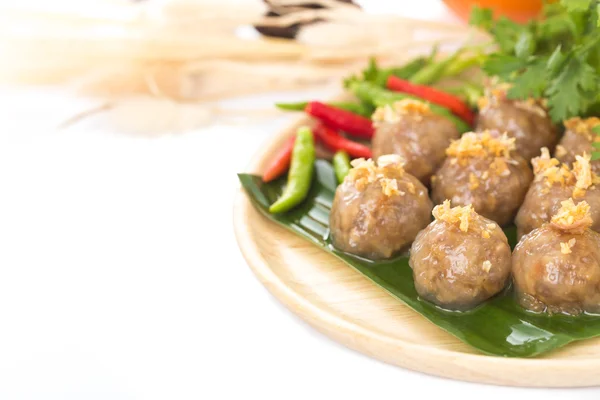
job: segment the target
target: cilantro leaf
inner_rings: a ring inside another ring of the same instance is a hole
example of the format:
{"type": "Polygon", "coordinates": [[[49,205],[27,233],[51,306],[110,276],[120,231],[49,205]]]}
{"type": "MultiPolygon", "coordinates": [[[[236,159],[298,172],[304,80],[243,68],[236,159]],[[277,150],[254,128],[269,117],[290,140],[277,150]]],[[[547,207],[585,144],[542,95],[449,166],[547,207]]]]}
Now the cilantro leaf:
{"type": "Polygon", "coordinates": [[[562,6],[564,6],[569,12],[580,11],[587,11],[590,7],[592,3],[593,0],[561,0],[560,2],[562,6]]]}
{"type": "Polygon", "coordinates": [[[538,28],[538,34],[543,41],[553,41],[557,39],[562,42],[566,39],[571,40],[579,34],[579,28],[573,18],[568,15],[561,15],[563,14],[549,17],[544,20],[539,22],[537,26],[538,28]]]}
{"type": "Polygon", "coordinates": [[[513,85],[509,90],[507,94],[508,97],[514,99],[526,99],[530,97],[539,98],[543,96],[547,83],[547,59],[541,58],[535,61],[520,75],[513,80],[513,85]]]}
{"type": "Polygon", "coordinates": [[[599,80],[596,70],[578,57],[572,56],[566,63],[558,75],[550,83],[546,93],[550,110],[550,114],[553,120],[558,122],[573,116],[583,114],[587,107],[589,100],[593,97],[599,86],[599,80]]]}
{"type": "Polygon", "coordinates": [[[362,73],[363,79],[367,81],[375,81],[379,75],[380,73],[380,69],[378,66],[377,61],[375,57],[370,57],[369,62],[367,67],[362,73]]]}
{"type": "Polygon", "coordinates": [[[489,75],[494,76],[498,76],[502,79],[506,80],[510,80],[515,72],[527,67],[527,62],[520,58],[510,55],[496,53],[490,55],[481,68],[489,75]]]}
{"type": "Polygon", "coordinates": [[[534,53],[535,49],[535,41],[533,35],[530,31],[524,30],[519,35],[517,41],[515,45],[515,53],[517,57],[522,58],[526,58],[530,56],[534,53]]]}
{"type": "Polygon", "coordinates": [[[508,54],[513,53],[517,41],[522,32],[527,29],[526,27],[518,24],[505,17],[500,17],[490,31],[494,37],[495,40],[503,52],[508,54]]]}
{"type": "Polygon", "coordinates": [[[493,13],[491,9],[486,8],[482,8],[478,6],[474,6],[471,12],[469,22],[470,25],[482,28],[488,30],[492,27],[493,23],[493,13]]]}
{"type": "Polygon", "coordinates": [[[562,46],[559,44],[549,58],[547,64],[547,69],[550,74],[554,75],[558,73],[566,59],[566,56],[562,52],[562,46]]]}
{"type": "Polygon", "coordinates": [[[559,2],[553,2],[551,3],[545,0],[542,9],[544,17],[549,18],[558,15],[564,15],[566,11],[565,7],[559,2]]]}

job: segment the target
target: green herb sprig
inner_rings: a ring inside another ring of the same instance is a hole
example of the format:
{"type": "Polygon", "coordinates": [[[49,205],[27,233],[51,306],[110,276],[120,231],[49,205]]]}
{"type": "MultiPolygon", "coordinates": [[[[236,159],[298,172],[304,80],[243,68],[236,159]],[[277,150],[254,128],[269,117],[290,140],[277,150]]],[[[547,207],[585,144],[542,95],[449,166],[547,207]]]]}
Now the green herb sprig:
{"type": "Polygon", "coordinates": [[[600,110],[600,20],[599,16],[600,0],[561,0],[560,2],[544,5],[544,19],[523,25],[515,23],[503,17],[493,21],[491,9],[474,8],[469,23],[490,32],[499,50],[491,53],[483,63],[483,69],[489,75],[499,76],[502,80],[514,84],[506,95],[513,99],[526,99],[530,97],[547,97],[550,116],[556,123],[575,116],[587,116],[600,110]]]}

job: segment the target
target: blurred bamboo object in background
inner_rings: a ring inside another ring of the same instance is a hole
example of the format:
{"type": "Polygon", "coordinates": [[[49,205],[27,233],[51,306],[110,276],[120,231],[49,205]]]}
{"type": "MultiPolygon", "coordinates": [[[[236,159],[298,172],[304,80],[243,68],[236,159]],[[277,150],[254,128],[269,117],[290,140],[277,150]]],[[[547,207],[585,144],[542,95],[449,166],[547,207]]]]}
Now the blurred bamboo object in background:
{"type": "Polygon", "coordinates": [[[56,6],[61,3],[55,1],[32,7],[3,7],[0,19],[0,53],[5,61],[0,68],[1,81],[33,83],[73,83],[78,90],[105,95],[120,95],[145,93],[162,95],[183,100],[199,100],[272,90],[295,89],[324,84],[340,77],[364,64],[366,56],[374,55],[392,61],[419,47],[428,47],[435,38],[456,42],[465,41],[469,32],[462,27],[443,24],[422,24],[418,21],[395,17],[367,15],[355,6],[342,4],[334,9],[310,10],[311,17],[325,20],[302,29],[296,40],[276,39],[253,35],[249,26],[262,18],[265,8],[259,1],[234,1],[148,0],[139,2],[97,1],[73,2],[73,8],[56,6]],[[420,25],[433,35],[425,40],[415,37],[420,25]],[[240,29],[244,29],[251,34],[240,35],[240,29]]]}
{"type": "Polygon", "coordinates": [[[303,10],[277,17],[265,17],[266,5],[257,0],[147,0],[134,2],[124,0],[56,1],[8,6],[0,4],[0,82],[35,84],[63,84],[81,94],[101,96],[113,102],[122,97],[148,95],[180,102],[200,102],[276,90],[310,89],[332,83],[339,84],[341,78],[364,67],[368,56],[375,56],[385,63],[393,63],[420,52],[428,52],[436,40],[454,46],[474,40],[475,32],[463,26],[419,21],[393,16],[367,14],[355,5],[332,0],[311,0],[327,8],[303,10]],[[261,36],[252,27],[253,23],[277,28],[305,20],[314,22],[299,29],[294,40],[261,36]]]}

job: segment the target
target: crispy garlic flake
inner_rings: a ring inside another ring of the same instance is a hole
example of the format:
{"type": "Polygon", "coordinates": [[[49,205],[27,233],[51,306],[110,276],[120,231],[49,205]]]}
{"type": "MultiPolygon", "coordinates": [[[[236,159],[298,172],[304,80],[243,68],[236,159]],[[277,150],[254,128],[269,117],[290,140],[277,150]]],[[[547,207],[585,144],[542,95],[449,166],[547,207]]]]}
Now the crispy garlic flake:
{"type": "Polygon", "coordinates": [[[561,164],[559,160],[555,158],[551,158],[549,152],[548,148],[544,147],[541,150],[541,155],[532,159],[532,163],[536,180],[544,180],[548,186],[552,186],[555,183],[559,183],[562,185],[568,184],[571,180],[573,176],[571,171],[566,164],[561,164]]]}
{"type": "Polygon", "coordinates": [[[379,167],[383,167],[394,164],[402,166],[406,163],[403,157],[397,154],[386,154],[388,155],[383,155],[377,158],[377,164],[379,167]]]}
{"type": "Polygon", "coordinates": [[[551,218],[551,226],[559,230],[577,233],[582,233],[587,229],[589,229],[593,222],[591,217],[589,204],[585,201],[575,204],[572,198],[561,202],[561,207],[557,213],[551,218]]]}
{"type": "Polygon", "coordinates": [[[460,139],[453,141],[446,151],[447,156],[457,160],[462,166],[469,158],[495,158],[495,162],[494,169],[497,174],[506,174],[505,169],[508,169],[504,161],[510,159],[511,153],[515,148],[515,139],[507,137],[506,133],[498,137],[491,136],[491,132],[487,130],[481,133],[470,132],[463,135],[460,139]]]}
{"type": "Polygon", "coordinates": [[[498,79],[496,78],[488,85],[486,85],[483,96],[479,98],[477,102],[479,110],[482,110],[491,105],[496,105],[500,101],[506,98],[506,93],[512,85],[509,83],[498,83],[498,79]]]}
{"type": "Polygon", "coordinates": [[[551,186],[556,183],[563,185],[573,185],[574,187],[572,194],[574,198],[579,198],[585,196],[586,190],[600,182],[600,178],[592,171],[591,162],[591,157],[584,153],[583,156],[576,156],[576,159],[571,170],[566,164],[561,164],[559,160],[550,157],[548,149],[544,147],[540,156],[533,159],[532,160],[536,181],[544,180],[547,186],[551,186]]]}
{"type": "MultiPolygon", "coordinates": [[[[484,95],[478,99],[477,103],[479,110],[483,110],[491,105],[496,105],[505,99],[508,91],[512,86],[510,83],[498,83],[496,78],[490,85],[485,88],[484,95]]],[[[513,101],[514,106],[529,112],[534,113],[542,117],[547,116],[547,101],[544,99],[539,99],[530,98],[520,101],[513,101]]]]}
{"type": "Polygon", "coordinates": [[[444,221],[450,224],[457,225],[462,232],[468,232],[470,222],[476,216],[472,205],[464,206],[458,206],[451,208],[450,204],[450,200],[445,200],[442,205],[437,205],[433,210],[433,214],[436,220],[444,221]]]}
{"type": "Polygon", "coordinates": [[[555,149],[555,155],[558,157],[562,157],[566,155],[567,155],[567,151],[564,146],[560,145],[557,145],[555,149]]]}
{"type": "Polygon", "coordinates": [[[591,130],[600,124],[600,118],[594,117],[583,119],[576,117],[564,121],[564,126],[569,130],[575,133],[585,136],[589,141],[593,141],[596,135],[591,130]]]}
{"type": "Polygon", "coordinates": [[[572,253],[572,249],[576,243],[576,239],[574,237],[567,242],[562,242],[560,243],[561,249],[561,253],[566,255],[572,253]]]}
{"type": "Polygon", "coordinates": [[[515,101],[514,103],[515,107],[519,108],[526,111],[539,115],[541,117],[547,117],[547,111],[545,107],[545,100],[539,100],[532,98],[527,99],[522,101],[515,101]]]}
{"type": "Polygon", "coordinates": [[[583,156],[576,156],[576,160],[573,164],[573,173],[576,179],[575,186],[573,193],[573,197],[581,197],[585,195],[586,190],[600,182],[600,178],[592,170],[591,161],[591,156],[584,153],[583,156]]]}
{"type": "Polygon", "coordinates": [[[485,272],[489,272],[491,268],[492,265],[490,261],[489,260],[485,260],[483,263],[482,268],[485,272]]]}
{"type": "Polygon", "coordinates": [[[410,99],[404,99],[382,107],[378,107],[372,115],[372,119],[375,123],[382,122],[395,123],[400,121],[402,115],[415,115],[420,117],[431,114],[430,106],[426,102],[410,99]]]}
{"type": "Polygon", "coordinates": [[[398,194],[402,195],[405,193],[398,189],[397,179],[381,178],[379,181],[382,187],[382,190],[385,195],[389,197],[389,196],[398,195],[398,194]]]}
{"type": "MultiPolygon", "coordinates": [[[[352,168],[346,178],[346,181],[353,183],[356,188],[362,191],[370,184],[376,182],[380,183],[383,192],[386,196],[403,195],[406,193],[399,189],[397,178],[404,176],[404,159],[398,155],[391,154],[378,157],[377,164],[371,159],[367,159],[361,158],[351,161],[352,168]]],[[[407,189],[413,194],[415,189],[411,182],[407,189]]]]}

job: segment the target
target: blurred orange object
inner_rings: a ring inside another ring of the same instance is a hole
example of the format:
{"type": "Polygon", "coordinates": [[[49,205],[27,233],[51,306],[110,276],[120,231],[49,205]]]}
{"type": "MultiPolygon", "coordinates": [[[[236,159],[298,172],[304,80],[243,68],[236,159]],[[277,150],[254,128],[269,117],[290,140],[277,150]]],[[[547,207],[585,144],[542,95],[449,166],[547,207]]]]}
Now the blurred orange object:
{"type": "Polygon", "coordinates": [[[494,12],[494,17],[505,16],[515,21],[525,23],[539,15],[542,9],[543,4],[543,0],[443,0],[449,8],[453,10],[463,20],[468,21],[471,8],[475,5],[487,8],[491,8],[494,12]]]}

